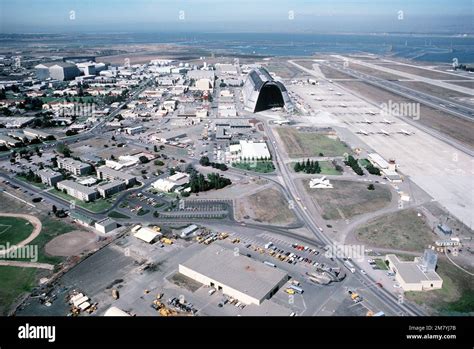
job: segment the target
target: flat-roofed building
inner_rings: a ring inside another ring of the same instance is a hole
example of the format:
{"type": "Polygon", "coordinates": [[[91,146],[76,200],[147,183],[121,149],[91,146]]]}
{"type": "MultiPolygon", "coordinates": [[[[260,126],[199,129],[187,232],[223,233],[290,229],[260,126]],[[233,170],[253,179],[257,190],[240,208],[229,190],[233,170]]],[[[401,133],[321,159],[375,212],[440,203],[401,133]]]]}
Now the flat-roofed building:
{"type": "Polygon", "coordinates": [[[105,218],[95,223],[95,229],[101,233],[105,234],[117,228],[118,226],[117,222],[110,218],[105,218]]]}
{"type": "Polygon", "coordinates": [[[21,141],[19,140],[6,135],[0,135],[0,144],[8,146],[13,147],[21,145],[21,141]]]}
{"type": "Polygon", "coordinates": [[[222,291],[226,295],[233,297],[246,304],[253,304],[260,305],[264,300],[272,297],[278,290],[282,286],[286,283],[289,278],[286,272],[277,268],[272,267],[243,255],[236,255],[234,251],[223,247],[217,244],[213,244],[196,254],[184,263],[179,264],[179,272],[184,275],[203,284],[210,286],[222,291]]]}
{"type": "Polygon", "coordinates": [[[433,265],[427,265],[427,263],[423,262],[418,257],[413,261],[401,261],[396,255],[390,254],[385,257],[386,262],[391,271],[395,273],[395,278],[400,285],[403,291],[424,291],[442,288],[443,280],[435,271],[433,265]]]}
{"type": "Polygon", "coordinates": [[[137,177],[111,168],[106,166],[102,166],[98,168],[97,169],[97,176],[99,179],[106,180],[120,180],[124,181],[127,186],[130,185],[134,185],[137,181],[137,177]]]}
{"type": "Polygon", "coordinates": [[[59,182],[61,181],[63,177],[61,173],[54,171],[50,169],[42,169],[44,170],[40,170],[36,173],[40,176],[42,183],[43,183],[50,186],[54,186],[59,182]]]}
{"type": "Polygon", "coordinates": [[[92,166],[86,163],[70,158],[58,158],[57,162],[60,169],[64,169],[69,172],[73,173],[75,175],[82,175],[89,174],[92,170],[92,166]]]}
{"type": "Polygon", "coordinates": [[[134,237],[135,237],[143,241],[151,244],[157,241],[160,236],[162,236],[162,234],[150,228],[146,227],[141,227],[143,228],[140,228],[135,232],[134,237]]]}
{"type": "Polygon", "coordinates": [[[101,185],[98,186],[97,189],[100,195],[104,198],[106,198],[114,194],[124,190],[126,189],[126,184],[124,181],[120,180],[114,180],[114,181],[101,185]]]}
{"type": "Polygon", "coordinates": [[[46,139],[51,136],[51,135],[47,133],[40,130],[33,129],[29,128],[25,128],[23,131],[24,135],[28,137],[42,139],[42,140],[46,139]]]}
{"type": "Polygon", "coordinates": [[[51,62],[49,63],[45,63],[39,64],[35,66],[36,74],[37,78],[41,80],[45,80],[49,78],[64,81],[68,80],[72,80],[81,74],[81,72],[78,67],[74,64],[63,62],[51,62]]]}
{"type": "Polygon", "coordinates": [[[258,160],[262,159],[266,160],[271,158],[271,156],[267,146],[266,142],[239,141],[241,149],[240,156],[242,160],[258,160]]]}
{"type": "Polygon", "coordinates": [[[88,187],[75,182],[71,180],[65,180],[57,183],[58,190],[65,191],[69,195],[78,199],[85,202],[93,201],[99,197],[99,192],[94,188],[88,187]]]}

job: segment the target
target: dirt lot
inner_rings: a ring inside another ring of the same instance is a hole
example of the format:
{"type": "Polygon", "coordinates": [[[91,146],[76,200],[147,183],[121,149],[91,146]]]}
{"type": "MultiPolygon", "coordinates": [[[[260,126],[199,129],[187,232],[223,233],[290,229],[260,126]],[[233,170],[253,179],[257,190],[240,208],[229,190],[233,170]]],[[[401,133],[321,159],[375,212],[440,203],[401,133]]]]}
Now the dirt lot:
{"type": "MultiPolygon", "coordinates": [[[[420,109],[421,116],[419,122],[425,126],[447,135],[469,146],[474,146],[474,135],[473,125],[470,121],[450,115],[422,105],[420,109]]],[[[385,103],[389,100],[400,103],[411,102],[413,101],[408,99],[359,81],[340,81],[338,84],[353,91],[356,94],[377,104],[385,103]]]]}
{"type": "Polygon", "coordinates": [[[408,251],[414,251],[419,252],[426,248],[436,240],[436,236],[425,221],[424,216],[419,217],[417,210],[411,209],[407,209],[375,219],[358,228],[355,233],[357,240],[374,247],[389,248],[408,251]]]}
{"type": "Polygon", "coordinates": [[[341,156],[345,153],[350,153],[350,149],[345,144],[339,140],[331,138],[323,134],[308,132],[300,132],[293,128],[278,128],[277,130],[279,135],[285,146],[286,152],[290,158],[310,157],[317,156],[321,153],[325,156],[341,156]]]}
{"type": "Polygon", "coordinates": [[[287,225],[295,222],[295,217],[293,213],[289,208],[289,204],[278,190],[274,188],[268,188],[246,197],[236,200],[236,208],[235,212],[237,220],[252,220],[258,222],[287,225]]]}
{"type": "Polygon", "coordinates": [[[393,64],[384,64],[383,66],[387,68],[393,69],[408,73],[422,76],[426,78],[434,79],[439,80],[469,80],[461,76],[457,76],[441,72],[433,71],[425,69],[410,66],[395,64],[393,64]]]}
{"type": "Polygon", "coordinates": [[[57,237],[48,242],[45,246],[45,252],[50,255],[55,256],[60,256],[64,257],[75,256],[82,254],[81,253],[90,251],[98,247],[97,243],[97,237],[94,233],[90,232],[80,231],[75,231],[68,233],[64,234],[57,237]]]}
{"type": "Polygon", "coordinates": [[[304,179],[303,184],[307,191],[311,196],[316,205],[321,209],[323,218],[327,220],[333,220],[348,219],[358,215],[377,211],[385,207],[390,203],[392,196],[390,191],[385,185],[375,184],[375,190],[367,190],[368,183],[360,182],[340,180],[331,180],[334,188],[326,190],[322,189],[309,189],[309,179],[304,179]]]}
{"type": "Polygon", "coordinates": [[[170,279],[170,281],[177,285],[177,286],[182,287],[192,292],[194,292],[199,289],[202,285],[202,284],[186,276],[179,273],[175,273],[170,279]]]}

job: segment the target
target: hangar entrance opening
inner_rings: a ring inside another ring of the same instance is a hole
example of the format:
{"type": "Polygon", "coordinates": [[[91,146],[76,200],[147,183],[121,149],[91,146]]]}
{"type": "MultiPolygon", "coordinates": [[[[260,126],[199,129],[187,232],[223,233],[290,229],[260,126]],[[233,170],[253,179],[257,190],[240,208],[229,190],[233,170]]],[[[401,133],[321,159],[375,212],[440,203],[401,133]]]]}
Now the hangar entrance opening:
{"type": "Polygon", "coordinates": [[[284,100],[280,89],[277,85],[273,84],[265,84],[260,91],[258,99],[255,108],[255,112],[259,112],[273,108],[284,107],[284,100]]]}

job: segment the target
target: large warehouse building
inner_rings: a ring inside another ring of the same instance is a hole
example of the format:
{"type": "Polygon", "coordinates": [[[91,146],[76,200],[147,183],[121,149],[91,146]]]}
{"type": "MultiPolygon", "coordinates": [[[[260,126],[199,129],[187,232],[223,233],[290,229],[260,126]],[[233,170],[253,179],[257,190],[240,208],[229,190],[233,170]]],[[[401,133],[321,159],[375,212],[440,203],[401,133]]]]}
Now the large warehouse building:
{"type": "Polygon", "coordinates": [[[225,294],[238,300],[246,304],[253,304],[260,305],[264,300],[272,297],[278,290],[289,278],[286,272],[257,261],[242,255],[237,255],[232,251],[216,244],[208,247],[185,262],[179,265],[179,272],[184,275],[203,284],[213,287],[225,294]]]}
{"type": "Polygon", "coordinates": [[[249,72],[242,90],[244,101],[245,109],[251,112],[258,112],[277,107],[283,107],[290,112],[293,110],[293,106],[286,88],[282,83],[273,79],[273,78],[265,68],[259,68],[249,72]]]}

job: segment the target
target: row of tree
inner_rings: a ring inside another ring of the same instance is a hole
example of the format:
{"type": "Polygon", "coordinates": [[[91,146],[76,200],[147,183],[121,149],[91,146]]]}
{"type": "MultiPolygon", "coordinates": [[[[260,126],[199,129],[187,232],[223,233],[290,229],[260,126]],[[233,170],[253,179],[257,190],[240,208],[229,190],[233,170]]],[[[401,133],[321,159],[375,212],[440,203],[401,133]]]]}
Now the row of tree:
{"type": "Polygon", "coordinates": [[[228,170],[228,166],[224,164],[221,163],[211,162],[207,156],[203,156],[202,158],[201,156],[200,162],[199,160],[200,165],[205,166],[205,167],[210,166],[217,169],[224,171],[228,170]]]}
{"type": "Polygon", "coordinates": [[[343,162],[348,166],[350,166],[357,175],[362,176],[364,173],[357,160],[351,155],[349,155],[347,159],[343,162]]]}
{"type": "Polygon", "coordinates": [[[320,173],[321,169],[318,161],[309,160],[305,161],[297,162],[294,166],[295,173],[296,172],[303,172],[309,174],[313,174],[320,173]]]}
{"type": "Polygon", "coordinates": [[[197,172],[193,172],[190,177],[189,186],[192,193],[197,193],[207,191],[214,189],[221,189],[227,186],[232,184],[232,181],[230,179],[223,177],[216,173],[212,173],[207,175],[207,179],[203,174],[197,172]]]}

